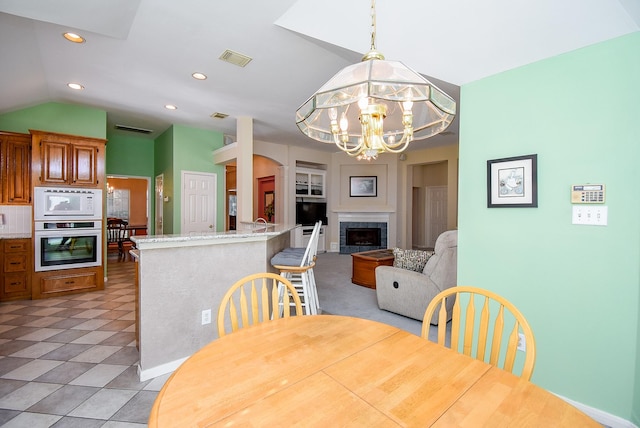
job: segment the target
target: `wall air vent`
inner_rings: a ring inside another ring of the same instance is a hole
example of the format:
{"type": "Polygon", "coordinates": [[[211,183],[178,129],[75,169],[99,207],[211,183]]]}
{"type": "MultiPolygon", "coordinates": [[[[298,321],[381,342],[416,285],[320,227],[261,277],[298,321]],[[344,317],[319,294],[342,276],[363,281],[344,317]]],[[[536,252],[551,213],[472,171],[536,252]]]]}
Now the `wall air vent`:
{"type": "Polygon", "coordinates": [[[228,117],[228,114],[226,114],[218,112],[215,112],[211,114],[210,117],[216,119],[224,119],[228,117]]]}
{"type": "Polygon", "coordinates": [[[219,59],[230,63],[240,67],[245,67],[252,59],[252,58],[242,54],[227,49],[220,55],[219,59]]]}
{"type": "Polygon", "coordinates": [[[115,129],[125,131],[144,134],[150,134],[154,131],[152,130],[151,130],[140,128],[123,125],[116,124],[114,127],[115,129]]]}

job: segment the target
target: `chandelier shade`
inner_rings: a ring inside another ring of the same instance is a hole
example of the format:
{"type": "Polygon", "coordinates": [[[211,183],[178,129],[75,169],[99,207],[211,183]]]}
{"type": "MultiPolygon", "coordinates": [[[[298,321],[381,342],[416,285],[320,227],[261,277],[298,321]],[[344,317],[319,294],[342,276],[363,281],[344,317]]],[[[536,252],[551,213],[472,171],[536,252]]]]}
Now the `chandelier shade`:
{"type": "Polygon", "coordinates": [[[398,61],[387,61],[382,54],[375,50],[375,2],[372,2],[373,29],[371,51],[365,55],[360,63],[348,66],[337,73],[297,109],[296,124],[305,135],[320,142],[335,144],[349,155],[368,160],[375,159],[379,153],[387,152],[398,153],[406,149],[411,141],[430,137],[444,131],[456,116],[456,103],[452,98],[420,74],[398,61]]]}

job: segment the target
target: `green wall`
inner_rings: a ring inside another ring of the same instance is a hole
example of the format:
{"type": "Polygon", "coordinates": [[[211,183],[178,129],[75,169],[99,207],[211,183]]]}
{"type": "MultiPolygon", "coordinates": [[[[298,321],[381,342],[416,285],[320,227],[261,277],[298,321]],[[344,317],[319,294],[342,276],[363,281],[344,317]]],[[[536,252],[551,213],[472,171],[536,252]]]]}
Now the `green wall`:
{"type": "Polygon", "coordinates": [[[155,167],[154,177],[163,174],[163,192],[165,197],[169,196],[169,202],[163,202],[163,234],[168,234],[179,233],[180,230],[178,221],[178,228],[174,230],[174,187],[173,144],[173,127],[171,127],[155,140],[154,153],[154,169],[155,167]]]}
{"type": "Polygon", "coordinates": [[[142,178],[148,178],[150,186],[149,193],[149,233],[154,234],[155,226],[154,222],[155,214],[155,198],[154,187],[155,183],[154,168],[154,140],[142,137],[108,134],[108,141],[106,153],[106,171],[107,175],[132,176],[142,178]]]}
{"type": "MultiPolygon", "coordinates": [[[[223,216],[225,193],[224,185],[225,171],[224,166],[213,164],[213,151],[223,146],[223,134],[219,132],[173,125],[174,134],[173,138],[174,144],[174,183],[180,183],[182,171],[213,173],[217,175],[216,186],[217,201],[216,212],[216,220],[215,231],[224,230],[224,214],[223,216]]],[[[174,230],[180,230],[181,219],[180,212],[180,203],[174,206],[175,211],[174,218],[174,230]]],[[[181,186],[174,186],[174,196],[176,201],[181,201],[181,186]]]]}
{"type": "Polygon", "coordinates": [[[164,203],[163,217],[164,225],[164,234],[180,233],[181,229],[181,177],[182,171],[203,172],[217,174],[217,210],[216,230],[224,230],[224,216],[219,214],[223,212],[224,202],[224,166],[213,165],[213,151],[223,146],[223,133],[174,125],[156,139],[155,154],[155,175],[164,174],[164,194],[169,196],[169,202],[164,203]]]}
{"type": "Polygon", "coordinates": [[[532,381],[555,393],[639,424],[640,410],[640,267],[640,201],[638,197],[640,146],[640,104],[637,97],[640,92],[640,32],[525,66],[465,85],[461,89],[460,189],[459,194],[459,283],[490,289],[509,298],[527,317],[536,336],[537,360],[532,381]],[[534,153],[538,155],[538,208],[487,208],[486,160],[534,153]],[[607,187],[608,227],[571,225],[570,185],[582,183],[604,183],[607,187]]]}
{"type": "Polygon", "coordinates": [[[28,133],[30,129],[90,137],[106,139],[106,111],[87,107],[51,102],[33,107],[23,109],[0,115],[0,129],[6,131],[28,133]]]}

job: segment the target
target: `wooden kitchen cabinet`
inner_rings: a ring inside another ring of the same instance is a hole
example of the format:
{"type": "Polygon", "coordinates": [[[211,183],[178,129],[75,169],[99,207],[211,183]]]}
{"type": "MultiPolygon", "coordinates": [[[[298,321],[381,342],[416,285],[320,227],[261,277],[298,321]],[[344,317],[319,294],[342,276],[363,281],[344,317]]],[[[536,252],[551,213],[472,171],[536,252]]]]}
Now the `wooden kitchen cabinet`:
{"type": "Polygon", "coordinates": [[[32,252],[31,239],[5,239],[0,241],[0,255],[2,267],[2,278],[0,292],[0,301],[23,299],[30,299],[32,294],[31,285],[31,256],[32,252]]]}
{"type": "Polygon", "coordinates": [[[31,203],[31,135],[27,134],[12,133],[0,131],[0,203],[5,204],[27,205],[31,203]]]}
{"type": "Polygon", "coordinates": [[[33,168],[33,185],[65,185],[95,188],[103,188],[105,181],[105,150],[106,140],[101,139],[38,131],[31,131],[33,138],[32,164],[33,168]]]}

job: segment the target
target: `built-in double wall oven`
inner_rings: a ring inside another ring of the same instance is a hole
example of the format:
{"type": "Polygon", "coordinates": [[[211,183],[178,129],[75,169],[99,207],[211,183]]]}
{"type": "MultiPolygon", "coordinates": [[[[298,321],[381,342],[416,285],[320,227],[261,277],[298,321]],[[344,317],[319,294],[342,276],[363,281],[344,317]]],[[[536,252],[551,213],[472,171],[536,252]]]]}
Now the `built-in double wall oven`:
{"type": "Polygon", "coordinates": [[[46,271],[100,266],[102,262],[102,189],[65,188],[37,187],[34,190],[34,207],[35,271],[46,271]]]}

